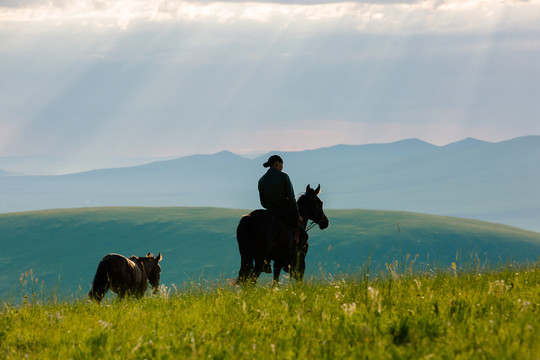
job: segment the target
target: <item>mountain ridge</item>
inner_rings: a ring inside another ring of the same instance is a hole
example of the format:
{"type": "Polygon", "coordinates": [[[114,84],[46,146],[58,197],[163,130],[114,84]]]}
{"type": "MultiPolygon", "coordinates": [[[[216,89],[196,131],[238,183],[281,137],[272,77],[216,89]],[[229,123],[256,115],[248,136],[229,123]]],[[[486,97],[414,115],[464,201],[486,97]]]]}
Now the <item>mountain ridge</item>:
{"type": "MultiPolygon", "coordinates": [[[[255,160],[264,162],[270,155],[278,153],[281,154],[293,155],[301,153],[312,153],[345,149],[354,150],[362,150],[370,148],[378,148],[399,146],[405,144],[413,144],[427,148],[434,149],[439,148],[470,147],[491,144],[498,144],[524,140],[539,141],[540,135],[528,135],[497,142],[490,142],[470,137],[444,145],[435,145],[417,138],[408,138],[391,142],[356,144],[340,144],[312,149],[289,151],[274,150],[252,158],[240,155],[228,150],[223,150],[215,153],[205,154],[195,154],[176,157],[166,160],[157,160],[129,166],[111,167],[97,168],[88,170],[55,175],[51,174],[42,175],[42,174],[33,175],[21,174],[16,174],[16,176],[23,177],[56,176],[63,176],[90,173],[90,172],[144,167],[152,164],[173,163],[182,160],[198,160],[209,157],[225,155],[252,161],[255,160]]],[[[11,174],[11,172],[0,169],[0,174],[3,173],[11,174]]]]}
{"type": "Polygon", "coordinates": [[[227,208],[259,208],[257,182],[265,170],[262,165],[272,153],[280,154],[284,160],[285,170],[289,175],[298,194],[309,184],[316,186],[321,183],[326,207],[334,209],[365,209],[407,211],[462,217],[495,222],[540,231],[540,191],[537,181],[540,176],[540,136],[528,136],[495,143],[471,139],[444,146],[433,145],[417,139],[410,139],[384,144],[346,145],[296,152],[270,152],[266,155],[251,159],[226,151],[213,154],[200,154],[124,168],[101,169],[74,174],[51,176],[9,176],[0,178],[0,212],[7,212],[88,206],[211,206],[227,208]]]}

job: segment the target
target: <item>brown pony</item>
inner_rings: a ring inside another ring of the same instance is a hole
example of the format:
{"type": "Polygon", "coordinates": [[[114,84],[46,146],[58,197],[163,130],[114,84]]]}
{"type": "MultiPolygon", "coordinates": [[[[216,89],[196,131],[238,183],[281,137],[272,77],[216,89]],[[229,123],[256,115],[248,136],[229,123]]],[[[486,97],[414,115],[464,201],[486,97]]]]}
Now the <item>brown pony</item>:
{"type": "Polygon", "coordinates": [[[139,298],[143,297],[146,291],[149,281],[153,289],[153,293],[157,293],[159,285],[161,268],[159,263],[162,259],[160,252],[156,258],[150,253],[145,257],[132,256],[128,258],[118,254],[109,254],[103,257],[98,266],[94,279],[91,290],[88,294],[89,298],[100,303],[109,289],[118,294],[118,298],[122,298],[127,295],[139,298]]]}

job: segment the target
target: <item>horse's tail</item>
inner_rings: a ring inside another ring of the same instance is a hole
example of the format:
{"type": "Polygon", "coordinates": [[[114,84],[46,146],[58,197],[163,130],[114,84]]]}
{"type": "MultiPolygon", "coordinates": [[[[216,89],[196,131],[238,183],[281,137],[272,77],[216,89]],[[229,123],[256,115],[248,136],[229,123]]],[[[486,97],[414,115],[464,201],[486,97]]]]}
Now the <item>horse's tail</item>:
{"type": "Polygon", "coordinates": [[[109,287],[108,263],[102,259],[99,264],[94,278],[91,291],[88,293],[88,297],[93,300],[96,300],[97,302],[101,302],[103,298],[109,287]]]}
{"type": "Polygon", "coordinates": [[[235,279],[229,282],[235,285],[245,284],[251,275],[253,270],[254,255],[252,249],[252,244],[250,243],[250,239],[253,229],[252,219],[247,215],[242,217],[237,228],[237,240],[239,248],[241,259],[241,266],[239,272],[239,276],[235,279]]]}

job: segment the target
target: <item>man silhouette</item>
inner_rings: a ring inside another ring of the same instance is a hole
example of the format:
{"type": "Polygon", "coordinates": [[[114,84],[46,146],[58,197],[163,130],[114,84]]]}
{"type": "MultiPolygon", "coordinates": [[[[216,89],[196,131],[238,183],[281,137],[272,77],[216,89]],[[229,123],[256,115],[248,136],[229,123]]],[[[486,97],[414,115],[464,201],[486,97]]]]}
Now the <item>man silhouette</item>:
{"type": "MultiPolygon", "coordinates": [[[[263,166],[270,169],[259,179],[258,187],[261,205],[272,213],[282,224],[286,228],[288,246],[291,254],[295,246],[293,232],[301,227],[303,220],[299,213],[293,187],[289,177],[283,170],[283,161],[281,157],[273,154],[263,166]]],[[[268,263],[264,270],[266,272],[271,272],[268,263]]]]}

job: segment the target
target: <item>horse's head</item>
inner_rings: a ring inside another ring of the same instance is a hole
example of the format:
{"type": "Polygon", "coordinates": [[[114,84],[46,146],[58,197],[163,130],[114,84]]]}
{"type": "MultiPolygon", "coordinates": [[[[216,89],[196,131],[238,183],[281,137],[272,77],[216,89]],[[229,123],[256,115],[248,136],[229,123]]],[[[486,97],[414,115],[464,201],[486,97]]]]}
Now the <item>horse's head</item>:
{"type": "Polygon", "coordinates": [[[298,201],[299,210],[302,217],[307,221],[308,219],[313,221],[319,225],[320,229],[324,229],[328,227],[329,221],[324,212],[323,207],[323,202],[319,199],[318,195],[320,192],[321,188],[320,184],[316,189],[312,189],[309,184],[307,185],[305,194],[300,197],[298,201]]]}
{"type": "Polygon", "coordinates": [[[153,293],[157,293],[159,289],[160,278],[161,268],[159,263],[162,259],[162,255],[160,253],[155,258],[152,254],[148,253],[146,258],[144,259],[145,267],[146,274],[149,282],[153,289],[153,293]]]}

